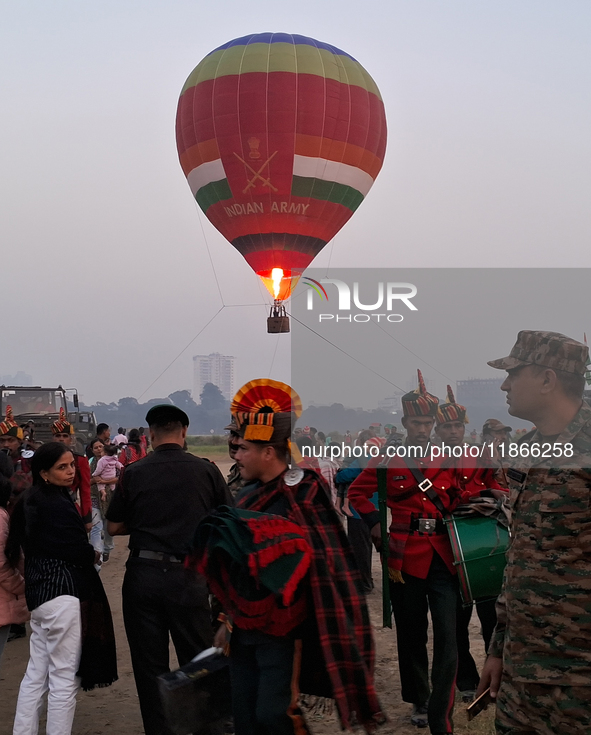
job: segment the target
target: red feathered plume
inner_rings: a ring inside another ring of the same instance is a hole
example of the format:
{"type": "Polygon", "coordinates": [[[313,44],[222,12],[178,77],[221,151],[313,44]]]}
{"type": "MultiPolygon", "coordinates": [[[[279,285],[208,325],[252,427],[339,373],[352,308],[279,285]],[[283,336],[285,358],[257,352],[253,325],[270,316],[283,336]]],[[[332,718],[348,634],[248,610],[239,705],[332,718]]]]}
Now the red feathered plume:
{"type": "Polygon", "coordinates": [[[62,406],[59,412],[59,418],[53,422],[52,427],[52,432],[55,434],[67,433],[74,434],[74,428],[67,419],[66,414],[62,406]]]}
{"type": "Polygon", "coordinates": [[[421,395],[426,395],[427,391],[425,383],[420,369],[417,369],[418,377],[418,383],[419,383],[417,392],[421,395]]]}
{"type": "Polygon", "coordinates": [[[302,409],[301,399],[295,391],[287,384],[269,379],[258,379],[246,383],[234,396],[231,407],[232,414],[243,413],[255,413],[264,408],[270,408],[273,413],[295,413],[297,418],[301,415],[302,409]]]}

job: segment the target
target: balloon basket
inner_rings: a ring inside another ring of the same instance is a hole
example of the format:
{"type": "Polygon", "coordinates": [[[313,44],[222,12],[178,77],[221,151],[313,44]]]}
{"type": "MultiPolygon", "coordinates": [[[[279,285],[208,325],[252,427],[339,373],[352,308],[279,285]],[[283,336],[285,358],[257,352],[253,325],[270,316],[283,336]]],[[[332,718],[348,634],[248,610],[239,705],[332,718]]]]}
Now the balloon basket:
{"type": "Polygon", "coordinates": [[[286,313],[285,307],[279,302],[275,301],[270,311],[270,314],[267,320],[267,332],[271,334],[284,333],[289,333],[290,329],[289,318],[286,313]]]}

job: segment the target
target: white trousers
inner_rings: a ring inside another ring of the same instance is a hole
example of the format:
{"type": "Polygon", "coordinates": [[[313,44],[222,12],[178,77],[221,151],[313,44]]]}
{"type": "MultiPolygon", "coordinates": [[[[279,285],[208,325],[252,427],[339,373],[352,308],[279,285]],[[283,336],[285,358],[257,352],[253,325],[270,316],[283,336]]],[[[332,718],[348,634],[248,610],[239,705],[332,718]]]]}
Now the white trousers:
{"type": "Polygon", "coordinates": [[[80,686],[80,679],[76,675],[79,665],[81,650],[81,630],[80,601],[74,596],[62,595],[41,605],[31,613],[30,659],[20,687],[14,724],[13,735],[37,735],[39,728],[39,719],[45,693],[48,692],[46,735],[70,735],[72,727],[76,704],[76,695],[80,686]]]}

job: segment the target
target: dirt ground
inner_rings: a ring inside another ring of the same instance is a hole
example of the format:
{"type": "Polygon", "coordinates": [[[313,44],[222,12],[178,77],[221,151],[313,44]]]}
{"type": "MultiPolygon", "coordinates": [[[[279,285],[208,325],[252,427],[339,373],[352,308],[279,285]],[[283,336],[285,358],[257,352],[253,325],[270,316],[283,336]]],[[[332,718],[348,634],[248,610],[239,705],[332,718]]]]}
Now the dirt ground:
{"type": "MultiPolygon", "coordinates": [[[[74,735],[141,735],[143,731],[121,611],[121,588],[127,554],[127,540],[122,537],[116,539],[116,547],[108,563],[104,565],[101,575],[111,605],[117,639],[119,679],[112,687],[79,694],[73,731],[74,735]]],[[[409,724],[410,705],[401,702],[395,636],[391,630],[381,628],[381,591],[378,586],[368,599],[375,628],[377,656],[376,683],[381,702],[390,720],[379,732],[383,735],[408,735],[420,732],[409,724]]],[[[18,693],[18,688],[27,665],[29,637],[7,643],[0,666],[0,735],[10,735],[18,693]]],[[[469,724],[464,716],[465,704],[456,704],[455,719],[455,732],[459,735],[470,733],[480,735],[493,735],[493,711],[486,711],[469,724]]],[[[342,732],[334,715],[308,719],[314,735],[337,735],[342,732]]],[[[481,665],[484,655],[484,647],[479,634],[478,617],[474,614],[471,626],[472,648],[477,664],[481,665]]],[[[379,583],[380,575],[377,557],[374,553],[374,579],[379,583]]],[[[222,470],[226,470],[226,462],[217,462],[222,470]]],[[[172,653],[172,666],[176,663],[172,653]]]]}

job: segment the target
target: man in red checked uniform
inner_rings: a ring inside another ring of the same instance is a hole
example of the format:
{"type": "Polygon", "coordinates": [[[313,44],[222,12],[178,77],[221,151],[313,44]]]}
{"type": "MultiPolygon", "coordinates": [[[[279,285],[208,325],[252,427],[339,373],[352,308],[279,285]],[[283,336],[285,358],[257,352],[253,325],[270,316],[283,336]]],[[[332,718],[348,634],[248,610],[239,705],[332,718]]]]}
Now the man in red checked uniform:
{"type": "MultiPolygon", "coordinates": [[[[284,577],[277,580],[284,597],[271,595],[258,580],[253,586],[225,550],[215,563],[210,563],[216,555],[213,535],[206,529],[223,522],[220,513],[201,524],[196,536],[198,548],[195,562],[234,621],[230,643],[230,673],[232,685],[232,703],[236,735],[302,735],[310,733],[297,704],[300,684],[307,695],[334,698],[342,729],[350,730],[353,719],[369,733],[385,720],[375,692],[373,676],[374,650],[368,610],[352,550],[321,475],[310,469],[288,468],[292,424],[302,412],[301,399],[289,385],[268,379],[257,379],[245,384],[234,397],[231,408],[236,439],[236,461],[245,484],[236,497],[236,508],[257,513],[250,520],[261,528],[260,543],[271,543],[252,566],[245,562],[244,569],[265,566],[263,556],[273,549],[282,553],[281,535],[296,528],[311,556],[305,577],[285,568],[284,577]],[[295,590],[294,596],[286,597],[287,589],[295,590]],[[235,570],[230,574],[228,564],[235,570]]],[[[226,639],[225,625],[217,633],[214,645],[223,645],[226,639]]]]}
{"type": "MultiPolygon", "coordinates": [[[[497,466],[492,460],[491,453],[487,446],[488,460],[486,451],[481,459],[472,458],[466,453],[460,458],[456,458],[459,485],[462,490],[461,502],[467,502],[470,497],[502,497],[507,493],[496,480],[497,466]]],[[[458,596],[458,603],[456,632],[458,651],[458,666],[456,682],[464,702],[472,701],[480,679],[479,673],[470,651],[469,625],[474,605],[464,606],[460,596],[458,596]]],[[[456,402],[451,386],[447,385],[447,401],[437,409],[435,431],[442,443],[442,447],[460,447],[465,445],[465,427],[468,422],[466,408],[456,402]]],[[[476,609],[482,628],[482,635],[487,651],[496,622],[495,599],[476,602],[476,609]]]]}
{"type": "MultiPolygon", "coordinates": [[[[76,466],[76,472],[73,485],[70,489],[73,499],[79,492],[79,503],[78,508],[86,527],[86,531],[90,532],[92,525],[92,510],[90,488],[90,467],[87,458],[72,451],[76,466]]],[[[52,430],[54,441],[66,444],[67,446],[71,448],[74,436],[74,428],[67,420],[64,410],[61,408],[59,419],[52,423],[52,430]]]]}
{"type": "Polygon", "coordinates": [[[452,714],[454,701],[457,660],[456,636],[457,578],[451,546],[443,521],[443,515],[451,511],[459,503],[460,494],[454,460],[430,459],[430,437],[438,407],[438,399],[427,392],[422,376],[418,370],[419,388],[402,397],[403,416],[402,423],[407,433],[405,444],[396,449],[396,456],[371,461],[349,488],[348,495],[351,504],[370,528],[375,545],[379,548],[381,539],[379,515],[370,499],[377,490],[377,466],[382,461],[387,462],[387,502],[392,514],[389,547],[390,592],[396,627],[399,665],[403,700],[413,704],[411,723],[418,727],[430,727],[432,733],[439,735],[453,732],[452,714]],[[432,617],[433,633],[433,657],[430,692],[427,647],[429,609],[432,617]]]}

